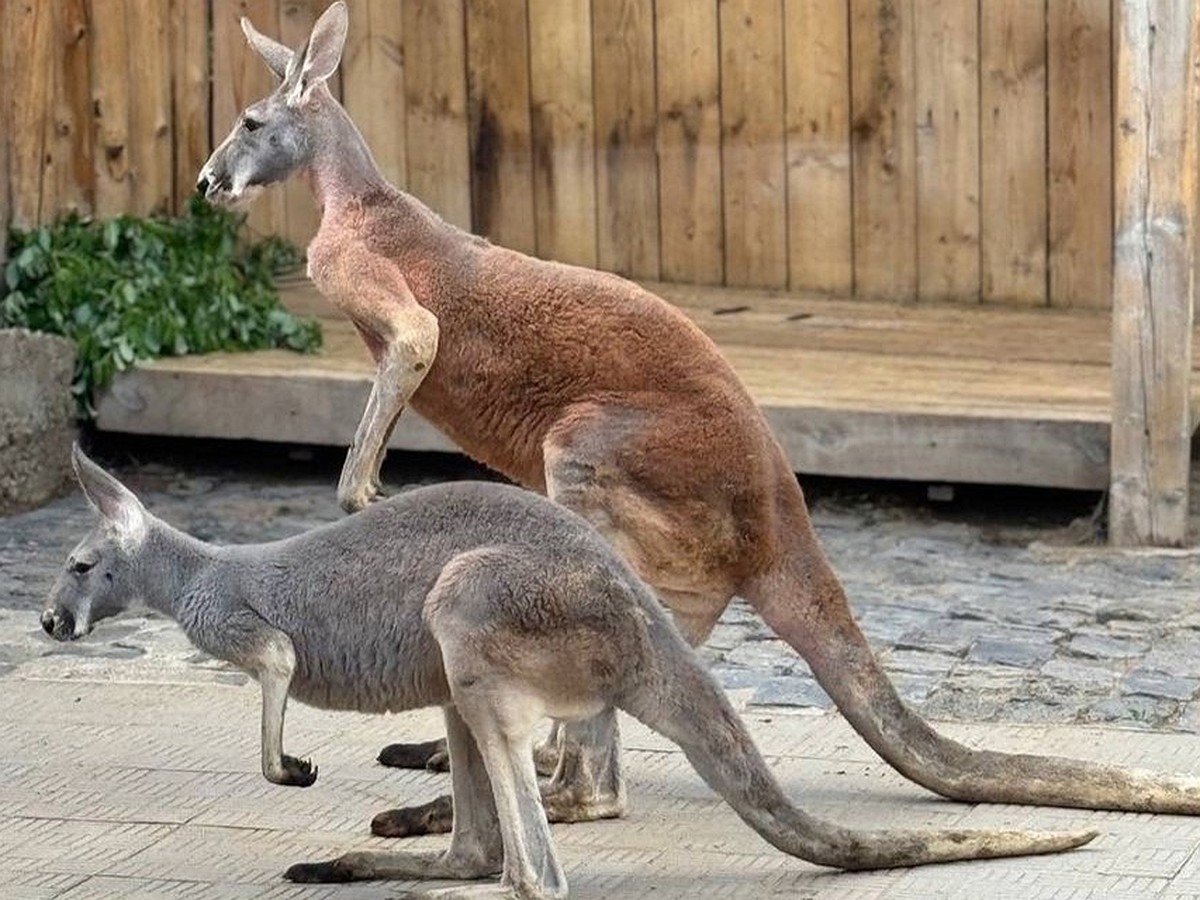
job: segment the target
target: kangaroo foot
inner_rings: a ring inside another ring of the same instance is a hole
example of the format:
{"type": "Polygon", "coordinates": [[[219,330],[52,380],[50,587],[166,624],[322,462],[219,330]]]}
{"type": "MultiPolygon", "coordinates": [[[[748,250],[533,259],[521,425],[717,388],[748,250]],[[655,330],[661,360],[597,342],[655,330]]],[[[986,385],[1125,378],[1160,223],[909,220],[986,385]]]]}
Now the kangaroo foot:
{"type": "Polygon", "coordinates": [[[403,895],[404,900],[539,900],[556,897],[561,895],[538,890],[536,886],[514,886],[500,883],[480,884],[458,885],[414,891],[403,895]]]}
{"type": "Polygon", "coordinates": [[[449,760],[445,738],[432,741],[410,744],[398,743],[385,746],[380,752],[377,758],[379,763],[385,766],[409,769],[428,769],[434,771],[449,771],[449,760]]]}
{"type": "Polygon", "coordinates": [[[451,831],[453,820],[453,808],[452,799],[448,794],[421,806],[402,808],[384,811],[374,817],[371,823],[371,833],[377,836],[398,838],[431,834],[447,833],[451,831]]]}
{"type": "Polygon", "coordinates": [[[352,513],[360,511],[379,498],[379,497],[370,484],[358,488],[339,493],[338,500],[340,507],[347,513],[352,513]]]}
{"type": "Polygon", "coordinates": [[[361,880],[394,879],[477,879],[497,875],[502,868],[500,859],[492,861],[479,856],[466,856],[450,852],[416,853],[374,852],[348,852],[339,857],[321,862],[296,864],[287,869],[284,876],[289,881],[301,883],[337,883],[361,880]]]}
{"type": "Polygon", "coordinates": [[[303,760],[283,753],[282,758],[282,768],[280,772],[266,773],[267,779],[273,783],[285,786],[309,787],[315,782],[318,775],[318,768],[312,764],[310,760],[303,760]]]}
{"type": "Polygon", "coordinates": [[[555,823],[572,823],[622,817],[626,814],[626,804],[623,796],[606,792],[576,790],[566,786],[558,786],[550,785],[542,790],[542,801],[549,821],[555,823]]]}

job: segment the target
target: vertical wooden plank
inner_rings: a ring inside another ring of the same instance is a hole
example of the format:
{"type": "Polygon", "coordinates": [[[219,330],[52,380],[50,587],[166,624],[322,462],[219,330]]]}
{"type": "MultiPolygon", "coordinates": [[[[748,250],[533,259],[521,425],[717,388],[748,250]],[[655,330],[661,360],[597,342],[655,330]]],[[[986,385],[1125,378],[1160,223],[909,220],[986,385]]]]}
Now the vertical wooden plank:
{"type": "MultiPolygon", "coordinates": [[[[11,42],[13,33],[17,30],[14,23],[21,14],[20,4],[5,0],[0,6],[0,83],[14,85],[17,55],[11,42]]],[[[0,141],[0,266],[7,260],[8,235],[12,220],[12,209],[11,186],[9,174],[9,156],[11,140],[0,141]]],[[[0,134],[13,135],[12,90],[0,92],[0,134]]],[[[0,296],[7,292],[7,286],[0,281],[0,296]]]]}
{"type": "Polygon", "coordinates": [[[1022,305],[1043,305],[1047,302],[1046,77],[1046,0],[1011,0],[980,5],[981,100],[981,263],[982,295],[984,300],[1022,305]]]}
{"type": "Polygon", "coordinates": [[[912,300],[917,292],[915,119],[913,0],[851,0],[853,206],[855,294],[872,299],[912,300]]]}
{"type": "Polygon", "coordinates": [[[473,230],[506,247],[532,254],[536,252],[531,125],[529,101],[529,66],[526,0],[467,0],[468,106],[473,230]]]}
{"type": "Polygon", "coordinates": [[[593,0],[592,9],[598,224],[598,263],[600,268],[636,277],[656,279],[660,276],[657,165],[655,146],[656,114],[654,55],[654,0],[593,0]]]}
{"type": "Polygon", "coordinates": [[[129,97],[128,58],[129,50],[125,10],[126,0],[89,0],[89,19],[92,26],[91,69],[93,152],[95,179],[95,210],[98,217],[110,217],[130,211],[131,183],[129,175],[129,97]]]}
{"type": "Polygon", "coordinates": [[[980,188],[978,6],[961,0],[924,0],[914,5],[916,58],[915,87],[917,99],[917,298],[924,300],[978,301],[980,295],[979,192],[980,188]]]}
{"type": "Polygon", "coordinates": [[[662,276],[664,280],[718,285],[724,281],[723,216],[721,189],[721,138],[719,20],[716,3],[687,0],[655,0],[655,29],[659,123],[658,151],[659,157],[660,256],[662,276]]]}
{"type": "Polygon", "coordinates": [[[53,6],[54,22],[55,79],[53,83],[53,99],[46,116],[46,160],[48,175],[43,184],[43,219],[48,221],[58,216],[72,212],[91,214],[94,197],[94,176],[92,156],[89,25],[85,0],[62,0],[53,6]]]}
{"type": "Polygon", "coordinates": [[[12,214],[14,223],[22,227],[29,227],[40,222],[42,210],[43,179],[45,175],[45,111],[51,103],[53,79],[53,11],[49,5],[35,0],[6,0],[6,37],[11,47],[22,48],[20,58],[14,62],[5,91],[11,93],[12,131],[5,141],[9,146],[9,174],[12,198],[12,214]]]}
{"type": "Polygon", "coordinates": [[[529,0],[531,122],[534,148],[534,182],[537,254],[543,257],[588,266],[596,266],[597,251],[591,25],[589,0],[529,0]]]}
{"type": "Polygon", "coordinates": [[[850,158],[850,71],[848,11],[844,0],[785,0],[787,199],[789,288],[849,295],[853,285],[850,158]]]}
{"type": "Polygon", "coordinates": [[[383,174],[395,185],[403,188],[407,183],[407,151],[405,93],[405,64],[403,50],[403,5],[389,0],[370,0],[355,6],[350,12],[349,32],[341,69],[343,104],[361,132],[383,174]]]}
{"type": "Polygon", "coordinates": [[[1112,96],[1111,11],[1110,0],[1053,0],[1048,6],[1049,263],[1049,302],[1056,306],[1107,306],[1111,301],[1112,253],[1112,203],[1111,112],[1112,96]]]}
{"type": "MultiPolygon", "coordinates": [[[[273,224],[272,231],[285,237],[298,246],[305,247],[315,236],[320,223],[320,212],[309,186],[301,179],[293,178],[281,186],[282,201],[273,211],[282,218],[273,224]]],[[[279,0],[278,40],[295,50],[302,47],[308,39],[316,19],[327,4],[326,0],[279,0]]],[[[350,11],[351,20],[363,11],[357,8],[350,11]]]]}
{"type": "MultiPolygon", "coordinates": [[[[259,56],[248,46],[240,26],[241,16],[247,16],[261,32],[277,38],[275,31],[278,20],[278,0],[212,0],[212,125],[213,141],[219,144],[233,128],[242,110],[251,103],[269,94],[276,86],[275,79],[259,56]]],[[[249,209],[247,226],[254,234],[270,234],[274,224],[283,220],[283,193],[278,188],[265,190],[249,209]]]]}
{"type": "Polygon", "coordinates": [[[167,23],[168,5],[156,0],[129,0],[126,7],[127,21],[126,26],[129,43],[128,76],[130,85],[129,136],[132,211],[142,215],[165,212],[171,207],[173,171],[169,50],[167,23]]]}
{"type": "Polygon", "coordinates": [[[1116,13],[1114,160],[1115,177],[1113,323],[1113,414],[1109,534],[1112,544],[1182,545],[1187,526],[1191,425],[1189,405],[1197,215],[1198,124],[1197,55],[1200,51],[1200,17],[1195,0],[1121,0],[1116,13]]]}
{"type": "Polygon", "coordinates": [[[462,0],[405,0],[403,24],[407,126],[408,189],[450,222],[465,229],[470,229],[470,182],[468,132],[466,114],[466,70],[464,13],[462,0]]]}
{"type": "Polygon", "coordinates": [[[209,92],[209,0],[171,0],[170,21],[172,127],[174,142],[173,177],[173,209],[180,212],[194,190],[197,175],[211,151],[209,92]]]}
{"type": "Polygon", "coordinates": [[[725,270],[726,284],[739,286],[784,287],[787,283],[787,241],[782,8],[779,0],[720,0],[721,86],[725,270]]]}

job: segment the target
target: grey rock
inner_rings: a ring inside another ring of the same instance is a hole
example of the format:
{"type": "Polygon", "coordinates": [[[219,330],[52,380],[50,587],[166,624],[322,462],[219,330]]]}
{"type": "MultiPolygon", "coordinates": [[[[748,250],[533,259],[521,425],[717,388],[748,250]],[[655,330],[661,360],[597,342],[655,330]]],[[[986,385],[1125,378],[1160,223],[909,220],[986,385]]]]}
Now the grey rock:
{"type": "Polygon", "coordinates": [[[981,638],[971,645],[967,658],[970,662],[1027,668],[1036,668],[1050,659],[1054,654],[1053,644],[1043,643],[1035,643],[986,637],[981,638]]]}
{"type": "Polygon", "coordinates": [[[750,701],[750,706],[786,706],[825,709],[833,707],[832,701],[816,682],[806,678],[792,677],[779,677],[766,680],[755,691],[750,701]]]}
{"type": "Polygon", "coordinates": [[[1095,633],[1083,633],[1073,636],[1067,645],[1067,650],[1074,655],[1097,659],[1122,659],[1133,658],[1145,653],[1148,648],[1145,642],[1126,637],[1116,637],[1095,633]]]}
{"type": "Polygon", "coordinates": [[[0,515],[38,506],[64,491],[70,480],[70,447],[77,434],[74,403],[71,386],[75,357],[74,344],[61,337],[19,329],[0,329],[0,515]]]}
{"type": "Polygon", "coordinates": [[[1183,701],[1191,700],[1200,688],[1200,679],[1182,677],[1150,669],[1139,668],[1132,671],[1124,678],[1121,688],[1123,693],[1129,695],[1137,695],[1183,701]]]}

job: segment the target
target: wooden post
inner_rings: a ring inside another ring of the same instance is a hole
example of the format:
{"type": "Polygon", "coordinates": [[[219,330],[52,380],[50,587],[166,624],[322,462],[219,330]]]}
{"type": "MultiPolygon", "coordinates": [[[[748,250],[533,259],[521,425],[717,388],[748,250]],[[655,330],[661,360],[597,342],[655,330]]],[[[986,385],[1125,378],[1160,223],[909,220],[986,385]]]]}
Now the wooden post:
{"type": "Polygon", "coordinates": [[[1114,152],[1113,413],[1109,531],[1112,544],[1179,545],[1184,541],[1187,521],[1191,426],[1189,392],[1197,215],[1197,33],[1200,26],[1196,0],[1120,0],[1116,6],[1114,152]]]}

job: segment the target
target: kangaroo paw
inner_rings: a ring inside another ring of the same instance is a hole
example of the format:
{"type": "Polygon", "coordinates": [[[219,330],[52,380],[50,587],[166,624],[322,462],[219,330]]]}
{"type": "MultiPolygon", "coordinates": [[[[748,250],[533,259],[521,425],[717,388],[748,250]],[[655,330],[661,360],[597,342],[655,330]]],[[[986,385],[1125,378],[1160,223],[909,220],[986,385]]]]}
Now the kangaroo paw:
{"type": "Polygon", "coordinates": [[[318,768],[310,761],[283,754],[282,758],[284,770],[284,780],[279,783],[291,786],[306,787],[310,786],[317,780],[318,768]]]}
{"type": "Polygon", "coordinates": [[[289,881],[299,883],[342,883],[354,880],[355,876],[350,867],[344,864],[341,857],[330,860],[316,863],[301,863],[290,866],[285,872],[283,877],[289,881]]]}
{"type": "Polygon", "coordinates": [[[447,833],[451,831],[453,819],[453,808],[451,796],[446,795],[420,806],[389,810],[376,815],[371,822],[371,833],[377,836],[397,838],[422,835],[447,833]]]}
{"type": "Polygon", "coordinates": [[[402,743],[391,744],[383,747],[377,758],[380,764],[390,767],[410,769],[429,769],[437,771],[448,771],[448,757],[445,739],[440,739],[421,743],[408,744],[402,743]],[[445,768],[437,768],[434,764],[440,757],[445,759],[445,768]]]}

